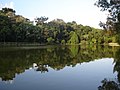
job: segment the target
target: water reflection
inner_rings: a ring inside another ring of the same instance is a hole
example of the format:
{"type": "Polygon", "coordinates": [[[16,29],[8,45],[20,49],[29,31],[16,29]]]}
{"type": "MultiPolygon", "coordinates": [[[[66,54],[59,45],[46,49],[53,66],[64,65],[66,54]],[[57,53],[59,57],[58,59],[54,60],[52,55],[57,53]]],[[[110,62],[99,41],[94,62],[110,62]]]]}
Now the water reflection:
{"type": "Polygon", "coordinates": [[[103,86],[99,86],[98,89],[99,90],[120,90],[120,87],[119,82],[115,81],[117,80],[111,80],[105,79],[101,81],[102,85],[103,86]]]}
{"type": "Polygon", "coordinates": [[[117,50],[114,55],[114,63],[115,63],[114,67],[113,71],[114,70],[113,72],[117,72],[117,79],[115,78],[111,79],[113,80],[109,79],[105,78],[105,79],[101,81],[102,85],[98,87],[98,90],[120,90],[120,49],[117,49],[117,50]]]}
{"type": "MultiPolygon", "coordinates": [[[[3,82],[4,81],[9,81],[13,80],[16,76],[24,72],[28,69],[31,68],[38,72],[45,73],[49,72],[49,67],[57,71],[58,71],[65,68],[66,66],[70,66],[74,67],[75,66],[79,63],[80,64],[86,62],[94,61],[95,60],[105,58],[114,58],[114,64],[115,62],[114,68],[114,72],[117,72],[117,78],[118,82],[115,81],[117,80],[111,80],[107,79],[101,80],[103,84],[98,87],[99,90],[114,90],[113,88],[114,86],[117,88],[117,84],[119,87],[120,77],[120,49],[117,48],[119,47],[107,47],[95,46],[89,47],[71,46],[58,46],[60,47],[55,47],[36,49],[32,49],[26,48],[28,49],[22,48],[1,48],[0,51],[0,76],[3,82]]],[[[115,90],[118,90],[116,89],[115,90]]]]}

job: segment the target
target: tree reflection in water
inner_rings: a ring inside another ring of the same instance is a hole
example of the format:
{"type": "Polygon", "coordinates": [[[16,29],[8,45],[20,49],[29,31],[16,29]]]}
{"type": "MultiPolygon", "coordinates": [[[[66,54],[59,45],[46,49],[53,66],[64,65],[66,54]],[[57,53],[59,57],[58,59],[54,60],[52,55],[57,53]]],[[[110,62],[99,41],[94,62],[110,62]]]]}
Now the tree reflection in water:
{"type": "Polygon", "coordinates": [[[120,49],[118,49],[115,54],[114,59],[114,64],[115,62],[114,68],[114,72],[117,72],[117,79],[111,80],[105,79],[102,81],[102,85],[98,87],[98,90],[120,90],[120,49]]]}
{"type": "MultiPolygon", "coordinates": [[[[2,80],[3,81],[7,81],[12,80],[15,78],[16,74],[19,74],[25,72],[25,70],[31,68],[31,67],[37,71],[44,73],[49,71],[48,67],[49,67],[55,70],[60,70],[64,68],[66,66],[76,66],[76,64],[86,62],[88,62],[103,58],[114,58],[114,64],[115,62],[114,71],[118,71],[118,81],[120,81],[120,54],[119,56],[120,50],[119,51],[117,47],[92,46],[93,47],[68,46],[60,46],[58,47],[54,47],[38,49],[34,49],[12,48],[5,48],[0,49],[0,76],[2,80]]],[[[102,85],[97,89],[102,90],[114,90],[114,86],[116,87],[115,90],[118,90],[116,89],[119,85],[119,83],[105,79],[105,80],[102,81],[102,85]]]]}
{"type": "Polygon", "coordinates": [[[99,85],[98,90],[120,90],[120,86],[118,82],[110,80],[104,79],[102,82],[102,86],[100,86],[99,85]]]}

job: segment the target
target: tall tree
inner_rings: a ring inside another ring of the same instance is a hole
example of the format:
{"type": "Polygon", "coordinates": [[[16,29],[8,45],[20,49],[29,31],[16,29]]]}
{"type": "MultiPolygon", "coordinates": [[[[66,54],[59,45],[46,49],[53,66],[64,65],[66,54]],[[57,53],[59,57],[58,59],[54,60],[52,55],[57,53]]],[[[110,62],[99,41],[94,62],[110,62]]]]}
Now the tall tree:
{"type": "Polygon", "coordinates": [[[42,15],[39,19],[38,17],[36,18],[35,19],[36,25],[42,25],[46,22],[45,21],[49,20],[47,19],[49,18],[44,16],[43,18],[42,15]]]}
{"type": "Polygon", "coordinates": [[[100,8],[101,8],[101,11],[107,11],[108,13],[106,24],[102,24],[102,22],[100,25],[107,29],[113,29],[111,28],[116,29],[113,27],[117,24],[116,23],[120,22],[120,18],[119,20],[120,16],[120,0],[100,0],[96,1],[95,5],[100,8]]]}

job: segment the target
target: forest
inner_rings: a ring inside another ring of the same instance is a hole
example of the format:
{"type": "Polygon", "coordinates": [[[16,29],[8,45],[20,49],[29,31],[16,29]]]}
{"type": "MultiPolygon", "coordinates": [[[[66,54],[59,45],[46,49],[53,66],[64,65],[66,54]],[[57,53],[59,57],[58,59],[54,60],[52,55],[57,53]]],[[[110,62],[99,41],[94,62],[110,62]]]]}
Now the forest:
{"type": "Polygon", "coordinates": [[[35,18],[34,21],[30,21],[30,19],[26,18],[21,15],[16,15],[16,11],[10,8],[2,8],[2,10],[0,10],[0,44],[11,43],[37,43],[45,45],[52,44],[56,44],[73,45],[77,44],[78,45],[95,45],[93,44],[100,45],[104,45],[109,43],[113,43],[117,42],[117,34],[111,30],[106,30],[94,28],[89,26],[85,26],[80,24],[77,24],[76,21],[68,22],[63,21],[65,20],[59,19],[55,19],[51,21],[47,22],[49,18],[44,16],[38,17],[35,18]]]}

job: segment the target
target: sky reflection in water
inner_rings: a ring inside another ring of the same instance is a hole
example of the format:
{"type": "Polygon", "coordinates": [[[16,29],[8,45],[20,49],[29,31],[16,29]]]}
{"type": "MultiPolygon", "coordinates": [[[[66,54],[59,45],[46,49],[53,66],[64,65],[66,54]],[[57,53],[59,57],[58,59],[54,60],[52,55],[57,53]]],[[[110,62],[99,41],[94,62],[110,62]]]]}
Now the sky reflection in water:
{"type": "Polygon", "coordinates": [[[56,48],[52,47],[54,48],[34,49],[30,49],[24,50],[26,49],[8,50],[1,50],[0,54],[1,60],[0,58],[1,63],[0,68],[1,69],[0,76],[2,80],[0,82],[0,90],[39,90],[89,90],[98,90],[98,87],[102,85],[101,81],[105,79],[112,80],[118,83],[117,81],[119,72],[115,71],[115,65],[118,59],[118,57],[116,60],[115,53],[116,51],[111,48],[99,49],[98,48],[94,49],[83,49],[80,47],[58,47],[56,48]],[[37,66],[33,68],[33,63],[36,63],[37,66]]]}

